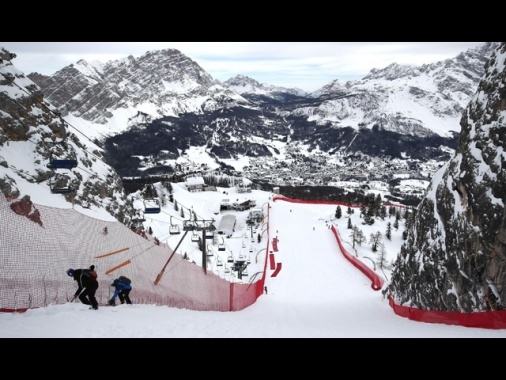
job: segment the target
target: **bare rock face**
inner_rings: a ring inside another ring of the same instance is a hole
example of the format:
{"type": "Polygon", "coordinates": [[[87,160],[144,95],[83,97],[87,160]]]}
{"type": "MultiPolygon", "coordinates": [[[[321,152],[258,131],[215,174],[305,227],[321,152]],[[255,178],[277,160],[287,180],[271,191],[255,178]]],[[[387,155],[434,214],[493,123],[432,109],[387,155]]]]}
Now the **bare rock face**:
{"type": "MultiPolygon", "coordinates": [[[[0,47],[0,85],[5,89],[0,94],[0,149],[0,168],[12,169],[11,174],[7,171],[0,173],[0,191],[10,200],[23,200],[12,203],[12,208],[16,213],[26,216],[42,226],[39,212],[33,207],[28,194],[23,193],[18,186],[19,181],[41,185],[41,191],[52,191],[55,184],[59,187],[60,183],[74,190],[69,193],[53,195],[64,198],[67,202],[85,207],[93,206],[105,209],[119,221],[126,224],[130,223],[130,216],[135,214],[131,201],[127,198],[119,175],[103,161],[103,151],[87,138],[72,132],[69,124],[64,121],[59,110],[46,101],[40,88],[15,67],[12,61],[17,56],[0,47]],[[46,166],[52,158],[75,159],[79,163],[75,169],[55,170],[46,166]],[[17,168],[17,162],[4,151],[15,150],[23,153],[25,159],[34,163],[27,169],[17,168]]],[[[39,81],[50,84],[50,78],[37,74],[33,74],[39,81]]],[[[72,74],[70,68],[68,74],[72,74]]]]}
{"type": "Polygon", "coordinates": [[[16,214],[24,216],[43,227],[41,219],[39,210],[35,207],[31,201],[29,196],[25,196],[20,200],[14,202],[10,204],[10,207],[16,214]]]}
{"type": "Polygon", "coordinates": [[[454,156],[434,177],[427,194],[417,209],[415,217],[396,261],[390,282],[382,293],[392,296],[397,304],[429,310],[470,312],[501,309],[506,305],[506,86],[506,43],[500,43],[485,66],[485,73],[474,96],[464,112],[460,123],[462,131],[459,143],[454,156]]]}

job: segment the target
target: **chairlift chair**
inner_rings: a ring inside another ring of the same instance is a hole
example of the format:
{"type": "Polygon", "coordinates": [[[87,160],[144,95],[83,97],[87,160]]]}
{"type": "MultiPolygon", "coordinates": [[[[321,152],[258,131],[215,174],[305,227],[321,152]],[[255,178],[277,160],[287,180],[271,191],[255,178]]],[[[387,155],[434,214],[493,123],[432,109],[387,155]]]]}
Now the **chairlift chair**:
{"type": "Polygon", "coordinates": [[[171,235],[180,234],[180,228],[178,224],[174,224],[172,221],[172,216],[170,216],[170,223],[169,232],[171,235]]]}
{"type": "Polygon", "coordinates": [[[227,262],[229,263],[233,263],[234,261],[233,256],[231,253],[227,258],[227,262]]]}
{"type": "Polygon", "coordinates": [[[74,192],[75,190],[70,186],[70,180],[68,176],[63,175],[59,174],[61,175],[55,175],[55,176],[51,178],[49,183],[51,192],[55,194],[66,194],[74,192]],[[60,186],[63,184],[67,184],[68,182],[69,186],[60,186]]]}
{"type": "Polygon", "coordinates": [[[51,192],[54,194],[66,194],[71,193],[75,191],[74,189],[70,187],[64,188],[59,188],[51,187],[51,192]]]}
{"type": "Polygon", "coordinates": [[[191,240],[193,242],[198,242],[200,241],[200,237],[199,237],[198,233],[192,233],[191,240]]]}
{"type": "Polygon", "coordinates": [[[224,241],[222,236],[221,240],[223,241],[219,244],[218,245],[218,251],[225,251],[225,246],[224,241]]]}
{"type": "Polygon", "coordinates": [[[160,202],[158,201],[159,200],[154,198],[146,201],[144,201],[144,208],[145,206],[144,213],[147,214],[160,213],[161,209],[160,208],[160,202]]]}
{"type": "Polygon", "coordinates": [[[180,230],[179,225],[171,225],[169,228],[169,232],[171,235],[180,234],[180,230]]]}
{"type": "Polygon", "coordinates": [[[47,168],[52,169],[67,169],[69,170],[74,168],[77,167],[77,160],[71,159],[51,159],[49,163],[46,166],[47,168]]]}

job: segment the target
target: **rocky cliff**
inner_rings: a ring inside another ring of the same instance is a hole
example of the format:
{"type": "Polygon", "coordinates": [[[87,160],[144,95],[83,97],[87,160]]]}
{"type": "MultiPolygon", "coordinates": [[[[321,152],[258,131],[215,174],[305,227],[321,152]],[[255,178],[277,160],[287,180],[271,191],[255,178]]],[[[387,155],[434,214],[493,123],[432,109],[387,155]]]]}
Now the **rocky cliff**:
{"type": "Polygon", "coordinates": [[[501,309],[506,305],[506,96],[506,43],[501,43],[485,66],[485,74],[480,82],[477,90],[464,112],[460,122],[461,136],[454,156],[434,177],[426,196],[418,207],[407,234],[407,238],[396,261],[391,280],[383,292],[392,296],[396,303],[428,310],[472,312],[501,309]]]}

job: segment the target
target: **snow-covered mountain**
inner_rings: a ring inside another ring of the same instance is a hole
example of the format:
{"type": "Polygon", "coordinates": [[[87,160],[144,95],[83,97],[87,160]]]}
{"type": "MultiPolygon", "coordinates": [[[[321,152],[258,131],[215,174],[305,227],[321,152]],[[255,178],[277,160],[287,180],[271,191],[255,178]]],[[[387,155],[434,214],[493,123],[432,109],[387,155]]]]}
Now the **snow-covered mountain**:
{"type": "MultiPolygon", "coordinates": [[[[299,164],[293,158],[298,154],[313,159],[321,154],[331,166],[323,166],[318,171],[336,179],[351,174],[335,168],[350,168],[350,161],[370,161],[390,178],[400,162],[409,167],[409,162],[447,161],[456,147],[460,131],[459,120],[483,73],[483,65],[498,43],[486,43],[480,47],[463,52],[455,58],[419,67],[402,66],[394,63],[383,69],[374,69],[363,79],[342,84],[335,80],[311,95],[297,89],[287,89],[261,84],[251,78],[238,76],[222,83],[215,80],[195,62],[177,50],[172,49],[148,52],[141,57],[109,62],[100,66],[82,61],[66,67],[47,78],[35,73],[28,75],[41,89],[46,98],[61,112],[66,121],[83,131],[105,149],[107,162],[122,176],[165,174],[177,171],[175,161],[182,158],[189,147],[201,147],[204,153],[215,159],[222,169],[251,170],[260,159],[272,162],[271,176],[278,178],[283,174],[276,168],[298,171],[299,164]]],[[[353,164],[354,173],[362,177],[371,175],[353,164]]],[[[305,176],[305,180],[312,184],[323,181],[305,176]]]]}
{"type": "Polygon", "coordinates": [[[127,224],[133,212],[131,201],[127,200],[122,181],[114,169],[104,162],[104,151],[79,131],[69,127],[60,114],[59,110],[45,100],[44,96],[38,87],[12,64],[13,54],[1,48],[0,58],[0,190],[10,200],[17,200],[11,207],[15,211],[30,218],[39,223],[37,210],[33,207],[31,198],[40,192],[55,193],[69,205],[88,209],[91,214],[94,209],[106,210],[120,222],[127,224]],[[32,190],[27,193],[20,190],[19,183],[28,184],[32,190]],[[56,162],[65,163],[64,167],[57,167],[56,162]]]}
{"type": "Polygon", "coordinates": [[[250,95],[254,94],[267,96],[276,99],[276,94],[281,93],[299,96],[308,96],[308,93],[298,88],[292,89],[260,83],[254,79],[243,75],[238,75],[222,83],[227,88],[241,95],[245,94],[250,95]]]}
{"type": "MultiPolygon", "coordinates": [[[[259,106],[253,102],[247,102],[242,96],[257,96],[290,103],[287,108],[290,113],[307,116],[309,121],[315,120],[320,124],[331,123],[341,127],[370,127],[380,122],[382,129],[400,131],[406,134],[417,133],[416,126],[444,136],[451,131],[459,132],[458,120],[483,73],[483,66],[496,43],[487,43],[482,46],[460,54],[455,58],[419,67],[392,64],[382,69],[372,69],[368,75],[361,80],[341,84],[336,80],[310,94],[298,89],[289,89],[262,84],[251,78],[239,75],[222,83],[215,80],[194,61],[175,49],[151,51],[136,59],[132,57],[99,65],[81,60],[47,77],[34,73],[27,76],[38,84],[51,102],[66,116],[70,114],[93,123],[107,126],[120,125],[125,129],[132,124],[126,121],[140,113],[147,114],[152,120],[166,116],[177,116],[183,113],[203,113],[230,106],[259,106]],[[408,127],[403,129],[399,119],[405,120],[408,127]],[[292,102],[293,98],[286,95],[304,99],[292,102]],[[306,102],[317,98],[318,102],[306,102]]],[[[113,132],[121,132],[112,128],[113,132]]]]}
{"type": "Polygon", "coordinates": [[[429,310],[476,311],[502,308],[506,300],[505,260],[506,256],[505,229],[506,180],[504,168],[506,134],[506,43],[492,43],[449,60],[415,69],[393,65],[383,70],[372,70],[368,77],[342,86],[335,82],[318,93],[305,96],[290,94],[293,98],[283,101],[267,96],[248,98],[248,93],[239,94],[212,80],[197,65],[177,51],[150,52],[138,60],[131,58],[99,67],[81,62],[82,71],[70,66],[48,78],[34,74],[27,77],[14,66],[15,54],[0,49],[0,186],[12,210],[39,224],[40,220],[30,197],[41,191],[62,191],[62,199],[83,209],[105,209],[119,221],[129,225],[134,209],[125,192],[120,175],[141,173],[156,174],[178,173],[183,159],[192,151],[214,157],[217,166],[222,168],[236,164],[252,178],[256,172],[264,180],[273,181],[276,172],[287,181],[306,181],[317,173],[325,183],[335,184],[338,176],[355,175],[358,182],[370,186],[372,182],[365,172],[389,179],[389,172],[424,173],[423,165],[432,159],[445,163],[441,169],[429,171],[431,183],[408,228],[407,239],[396,262],[391,281],[385,292],[398,303],[429,310]],[[77,167],[60,169],[48,166],[57,158],[77,163],[77,167]],[[167,68],[167,81],[158,77],[160,56],[167,68]],[[30,183],[30,192],[20,192],[18,185],[30,183]]]}
{"type": "Polygon", "coordinates": [[[102,133],[117,133],[123,131],[112,126],[123,125],[122,130],[134,124],[139,113],[149,115],[150,119],[156,119],[166,116],[176,116],[181,113],[193,112],[197,113],[216,110],[227,104],[244,104],[248,103],[239,95],[222,86],[207,73],[195,62],[177,50],[173,49],[148,52],[137,59],[132,56],[122,60],[112,61],[99,65],[81,60],[60,70],[50,77],[43,76],[36,73],[27,76],[40,86],[50,102],[58,108],[64,116],[71,114],[75,117],[83,119],[91,123],[104,125],[102,133]]]}

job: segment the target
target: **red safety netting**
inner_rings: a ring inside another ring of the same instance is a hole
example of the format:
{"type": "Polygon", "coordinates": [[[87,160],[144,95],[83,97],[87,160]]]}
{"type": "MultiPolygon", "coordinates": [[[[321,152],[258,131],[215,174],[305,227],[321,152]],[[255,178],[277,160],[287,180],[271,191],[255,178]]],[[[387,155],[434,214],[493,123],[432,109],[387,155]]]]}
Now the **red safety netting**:
{"type": "MultiPolygon", "coordinates": [[[[395,314],[420,322],[433,323],[439,323],[451,325],[456,325],[468,327],[473,327],[495,329],[502,329],[506,328],[506,310],[469,313],[437,311],[433,310],[423,310],[406,306],[396,305],[392,297],[388,297],[389,303],[395,314]]],[[[375,290],[380,290],[384,284],[384,280],[362,262],[346,251],[342,243],[336,228],[333,225],[331,229],[335,236],[340,249],[344,256],[358,269],[371,279],[372,283],[371,287],[375,290]]],[[[272,201],[281,200],[296,203],[327,204],[337,204],[349,206],[341,202],[324,202],[296,200],[281,196],[275,196],[272,201]]],[[[360,207],[357,205],[350,205],[350,207],[360,207]]]]}
{"type": "MultiPolygon", "coordinates": [[[[185,259],[177,252],[167,265],[168,258],[173,254],[172,248],[149,235],[136,233],[120,223],[100,220],[84,215],[73,209],[65,209],[33,204],[31,213],[40,215],[40,223],[13,211],[10,206],[18,200],[9,200],[0,194],[0,289],[0,311],[6,312],[19,311],[68,302],[78,288],[76,282],[65,274],[68,268],[85,268],[94,263],[98,275],[99,287],[95,296],[100,304],[105,305],[114,292],[109,282],[121,274],[133,279],[134,288],[130,297],[133,303],[164,305],[195,310],[232,311],[240,310],[254,303],[263,292],[264,280],[263,273],[257,273],[251,283],[233,283],[185,259]],[[155,281],[165,264],[165,272],[155,286],[155,281]]],[[[264,273],[269,245],[268,237],[264,261],[264,273]]]]}

